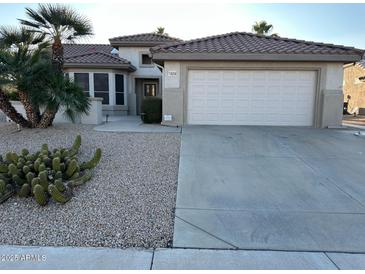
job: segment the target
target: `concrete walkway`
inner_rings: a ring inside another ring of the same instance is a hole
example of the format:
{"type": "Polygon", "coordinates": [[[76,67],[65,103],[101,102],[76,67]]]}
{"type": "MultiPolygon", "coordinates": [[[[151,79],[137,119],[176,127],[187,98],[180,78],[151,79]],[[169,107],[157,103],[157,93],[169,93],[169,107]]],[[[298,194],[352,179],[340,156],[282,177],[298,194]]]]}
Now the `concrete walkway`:
{"type": "Polygon", "coordinates": [[[261,269],[365,269],[365,254],[310,252],[262,251],[255,250],[226,250],[192,249],[157,249],[153,250],[133,249],[91,248],[67,247],[44,247],[0,246],[0,269],[94,269],[137,269],[141,270],[158,269],[261,269]]]}
{"type": "Polygon", "coordinates": [[[287,127],[189,126],[183,128],[180,156],[176,212],[173,246],[183,248],[210,248],[337,252],[354,252],[365,253],[365,171],[364,167],[365,155],[365,138],[354,135],[354,130],[343,129],[339,130],[287,127]]]}
{"type": "Polygon", "coordinates": [[[157,124],[144,124],[141,120],[140,116],[132,116],[128,115],[128,116],[109,117],[109,123],[104,123],[93,128],[97,131],[116,132],[123,132],[128,133],[132,132],[139,133],[181,133],[181,127],[172,127],[164,126],[157,124]]]}

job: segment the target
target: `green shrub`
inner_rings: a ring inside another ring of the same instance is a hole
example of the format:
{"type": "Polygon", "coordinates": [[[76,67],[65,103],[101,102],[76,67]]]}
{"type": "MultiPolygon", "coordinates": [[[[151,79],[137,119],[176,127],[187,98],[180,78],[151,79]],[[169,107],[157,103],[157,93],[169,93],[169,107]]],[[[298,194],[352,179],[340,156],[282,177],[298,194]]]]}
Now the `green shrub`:
{"type": "Polygon", "coordinates": [[[71,199],[72,195],[72,188],[81,185],[91,179],[92,174],[90,170],[96,167],[100,160],[101,156],[101,151],[99,147],[90,161],[82,163],[78,162],[77,156],[81,143],[81,137],[79,134],[76,138],[72,147],[68,149],[62,148],[55,149],[51,152],[46,144],[42,145],[42,149],[31,155],[28,150],[23,149],[19,155],[14,152],[7,152],[4,159],[0,154],[0,203],[4,202],[13,195],[17,194],[20,197],[24,197],[33,196],[37,203],[45,206],[50,198],[59,203],[65,203],[71,199]]]}
{"type": "Polygon", "coordinates": [[[161,123],[162,119],[162,99],[158,97],[147,97],[143,99],[141,106],[141,118],[144,123],[161,123]]]}

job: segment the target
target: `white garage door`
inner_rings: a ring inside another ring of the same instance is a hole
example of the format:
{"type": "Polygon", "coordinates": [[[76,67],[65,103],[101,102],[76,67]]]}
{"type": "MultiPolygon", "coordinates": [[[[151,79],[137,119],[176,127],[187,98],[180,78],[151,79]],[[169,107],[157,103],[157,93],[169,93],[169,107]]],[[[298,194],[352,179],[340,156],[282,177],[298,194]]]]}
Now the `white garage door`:
{"type": "Polygon", "coordinates": [[[242,70],[237,71],[229,70],[190,70],[188,77],[188,89],[187,116],[188,124],[194,124],[207,125],[211,124],[220,125],[279,125],[302,126],[309,126],[313,125],[315,93],[316,71],[310,71],[242,70]]]}

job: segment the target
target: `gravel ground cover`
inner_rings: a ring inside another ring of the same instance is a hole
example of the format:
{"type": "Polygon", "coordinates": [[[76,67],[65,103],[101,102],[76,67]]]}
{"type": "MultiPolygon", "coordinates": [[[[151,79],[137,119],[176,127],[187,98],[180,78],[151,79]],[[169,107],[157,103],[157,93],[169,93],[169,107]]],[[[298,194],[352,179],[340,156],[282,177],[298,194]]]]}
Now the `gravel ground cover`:
{"type": "Polygon", "coordinates": [[[97,147],[102,147],[103,155],[101,162],[95,170],[93,179],[85,184],[75,189],[74,196],[69,202],[63,205],[50,202],[46,207],[40,207],[33,199],[13,197],[0,205],[0,244],[66,246],[97,246],[120,247],[169,247],[172,241],[174,212],[176,195],[180,141],[180,135],[175,133],[158,134],[130,133],[107,133],[93,131],[91,126],[66,124],[60,124],[48,129],[25,129],[16,133],[16,127],[10,124],[0,123],[0,154],[4,154],[8,151],[14,151],[19,152],[23,147],[27,148],[32,152],[36,150],[44,143],[49,143],[50,149],[61,146],[70,147],[77,134],[81,134],[83,138],[79,156],[81,160],[89,158],[97,147]]]}

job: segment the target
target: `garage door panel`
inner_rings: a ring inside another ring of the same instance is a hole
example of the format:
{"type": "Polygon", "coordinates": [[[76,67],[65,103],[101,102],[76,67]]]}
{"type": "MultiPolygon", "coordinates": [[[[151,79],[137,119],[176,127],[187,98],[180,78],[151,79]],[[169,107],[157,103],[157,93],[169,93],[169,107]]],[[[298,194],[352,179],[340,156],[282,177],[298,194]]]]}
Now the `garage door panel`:
{"type": "Polygon", "coordinates": [[[269,81],[274,82],[272,83],[277,83],[282,81],[283,72],[281,71],[271,71],[271,72],[267,74],[266,80],[269,81]]]}
{"type": "Polygon", "coordinates": [[[195,71],[193,74],[189,75],[190,79],[194,82],[199,81],[206,81],[206,72],[204,71],[195,71]]]}
{"type": "Polygon", "coordinates": [[[236,87],[233,85],[222,85],[221,88],[221,94],[220,94],[222,97],[223,98],[231,97],[234,98],[236,91],[236,87]]]}
{"type": "Polygon", "coordinates": [[[207,100],[206,103],[206,107],[208,110],[208,112],[211,107],[213,109],[210,111],[215,111],[219,108],[220,104],[220,101],[217,99],[210,99],[212,100],[207,100]]]}
{"type": "Polygon", "coordinates": [[[227,71],[223,71],[222,74],[222,79],[225,80],[234,81],[236,78],[236,73],[238,72],[227,71]]]}
{"type": "Polygon", "coordinates": [[[221,79],[221,73],[218,71],[208,71],[206,74],[206,80],[212,82],[219,82],[221,79]]]}
{"type": "Polygon", "coordinates": [[[228,70],[200,71],[190,70],[188,77],[188,93],[187,116],[189,124],[254,125],[279,125],[310,126],[313,122],[314,112],[315,90],[316,72],[312,71],[300,71],[246,70],[236,71],[228,70]]]}
{"type": "Polygon", "coordinates": [[[247,82],[251,81],[252,77],[252,73],[249,71],[238,71],[236,74],[236,80],[239,82],[247,82]]]}
{"type": "Polygon", "coordinates": [[[234,104],[233,111],[237,113],[242,112],[249,112],[250,108],[250,102],[249,100],[245,100],[239,99],[234,102],[234,104]]]}
{"type": "Polygon", "coordinates": [[[266,71],[254,71],[256,72],[252,73],[252,77],[251,75],[253,81],[265,81],[266,79],[266,71]]]}
{"type": "Polygon", "coordinates": [[[198,85],[194,84],[190,86],[191,94],[191,96],[196,97],[205,96],[206,88],[206,86],[204,85],[198,85]]]}

